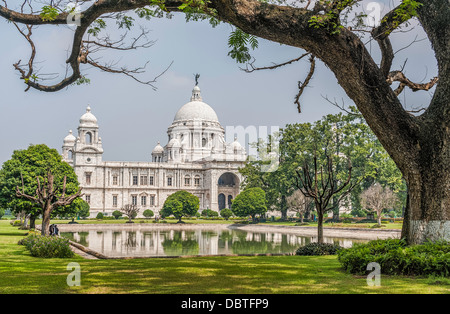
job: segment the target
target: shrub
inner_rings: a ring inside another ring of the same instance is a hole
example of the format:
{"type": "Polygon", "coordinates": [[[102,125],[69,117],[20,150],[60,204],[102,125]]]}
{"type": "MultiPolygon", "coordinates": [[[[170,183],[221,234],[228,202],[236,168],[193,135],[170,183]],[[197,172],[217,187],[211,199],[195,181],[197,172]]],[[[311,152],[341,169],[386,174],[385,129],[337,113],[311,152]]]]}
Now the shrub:
{"type": "Polygon", "coordinates": [[[321,243],[313,242],[301,247],[297,249],[296,254],[297,255],[311,256],[324,255],[336,255],[339,250],[343,248],[338,245],[326,243],[321,243]]]}
{"type": "Polygon", "coordinates": [[[115,219],[120,219],[118,218],[122,217],[122,212],[118,211],[120,210],[116,210],[111,214],[113,215],[115,219]]]}
{"type": "Polygon", "coordinates": [[[70,249],[69,240],[64,238],[52,236],[45,236],[34,234],[30,234],[29,236],[19,241],[19,244],[23,245],[30,251],[31,255],[35,257],[50,258],[70,258],[74,256],[74,252],[70,249]]]}
{"type": "Polygon", "coordinates": [[[154,212],[152,210],[148,209],[143,212],[143,216],[147,218],[150,218],[154,216],[154,212]]]}
{"type": "Polygon", "coordinates": [[[365,274],[367,265],[372,262],[378,263],[381,269],[381,273],[389,275],[420,275],[446,276],[450,276],[450,243],[445,241],[434,242],[428,242],[421,245],[407,246],[405,240],[391,239],[386,240],[376,240],[363,244],[356,244],[351,248],[345,249],[338,252],[338,259],[346,271],[355,274],[365,274]]]}
{"type": "Polygon", "coordinates": [[[215,211],[210,209],[204,209],[201,213],[202,216],[207,217],[218,217],[219,213],[215,211]]]}
{"type": "Polygon", "coordinates": [[[96,219],[103,219],[104,217],[104,215],[100,212],[99,212],[96,217],[96,219]]]}
{"type": "Polygon", "coordinates": [[[232,210],[228,208],[225,208],[220,211],[220,215],[227,220],[233,215],[232,210]]]}

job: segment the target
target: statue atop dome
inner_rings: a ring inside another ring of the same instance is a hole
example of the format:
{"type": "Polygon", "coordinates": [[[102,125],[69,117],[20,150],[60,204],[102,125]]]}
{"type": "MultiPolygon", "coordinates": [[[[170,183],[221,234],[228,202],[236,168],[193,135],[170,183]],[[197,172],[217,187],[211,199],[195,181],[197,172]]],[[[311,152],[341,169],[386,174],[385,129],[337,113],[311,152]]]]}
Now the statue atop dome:
{"type": "Polygon", "coordinates": [[[194,73],[195,79],[195,86],[199,85],[198,84],[198,80],[200,76],[200,74],[196,73],[195,75],[194,73]]]}

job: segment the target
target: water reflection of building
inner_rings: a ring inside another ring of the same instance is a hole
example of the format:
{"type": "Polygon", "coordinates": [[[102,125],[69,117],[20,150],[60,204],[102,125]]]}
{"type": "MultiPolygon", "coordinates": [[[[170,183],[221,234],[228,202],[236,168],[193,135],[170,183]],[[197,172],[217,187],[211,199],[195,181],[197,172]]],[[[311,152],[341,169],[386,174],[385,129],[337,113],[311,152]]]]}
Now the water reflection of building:
{"type": "MultiPolygon", "coordinates": [[[[156,230],[138,230],[134,231],[118,230],[104,230],[99,232],[94,230],[87,232],[78,232],[73,234],[73,240],[87,246],[93,250],[112,257],[133,256],[162,256],[185,255],[206,255],[229,254],[268,253],[292,253],[299,247],[317,241],[317,237],[303,236],[293,234],[274,232],[246,232],[239,230],[170,230],[158,229],[156,230]]],[[[324,242],[337,244],[343,247],[350,247],[355,240],[339,238],[324,238],[324,242]]]]}

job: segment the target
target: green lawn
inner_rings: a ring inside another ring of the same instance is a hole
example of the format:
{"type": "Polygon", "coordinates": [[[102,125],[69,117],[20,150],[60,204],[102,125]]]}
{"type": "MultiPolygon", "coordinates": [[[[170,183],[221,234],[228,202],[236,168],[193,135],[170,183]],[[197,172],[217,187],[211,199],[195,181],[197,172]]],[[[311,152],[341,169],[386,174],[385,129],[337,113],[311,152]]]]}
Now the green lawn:
{"type": "Polygon", "coordinates": [[[393,293],[401,294],[412,293],[449,293],[449,285],[430,284],[428,279],[390,276],[382,276],[380,287],[367,286],[365,277],[357,277],[343,272],[335,256],[317,257],[287,256],[229,257],[164,258],[116,260],[87,260],[78,256],[72,259],[45,259],[32,257],[24,247],[16,244],[27,232],[10,226],[9,221],[0,219],[0,293],[119,293],[183,293],[194,294],[225,293],[237,294],[260,293],[393,293]],[[71,271],[66,269],[69,262],[78,262],[81,267],[81,286],[69,287],[65,280],[71,271]]]}

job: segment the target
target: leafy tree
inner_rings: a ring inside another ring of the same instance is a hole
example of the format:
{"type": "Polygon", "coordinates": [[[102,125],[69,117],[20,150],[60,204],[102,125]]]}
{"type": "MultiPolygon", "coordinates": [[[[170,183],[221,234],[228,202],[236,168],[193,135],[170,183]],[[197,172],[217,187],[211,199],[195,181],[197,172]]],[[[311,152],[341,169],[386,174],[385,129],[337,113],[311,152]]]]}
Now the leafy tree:
{"type": "Polygon", "coordinates": [[[256,215],[264,215],[267,211],[267,207],[266,202],[265,193],[262,189],[258,187],[252,188],[246,188],[239,194],[235,198],[232,204],[232,211],[236,216],[240,217],[251,216],[253,221],[255,221],[256,215]]]}
{"type": "Polygon", "coordinates": [[[71,211],[69,205],[80,196],[79,184],[75,173],[72,167],[67,163],[63,161],[61,156],[56,149],[51,149],[45,145],[30,145],[27,149],[14,151],[11,159],[4,163],[0,172],[0,207],[9,208],[16,213],[23,211],[30,216],[32,226],[35,219],[41,214],[43,218],[42,234],[48,234],[49,223],[52,216],[59,215],[64,215],[66,211],[71,211]],[[61,202],[64,198],[69,202],[61,202]]]}
{"type": "Polygon", "coordinates": [[[116,210],[111,214],[116,218],[114,219],[120,219],[118,218],[122,217],[122,212],[118,211],[120,210],[116,210]]]}
{"type": "MultiPolygon", "coordinates": [[[[405,204],[406,187],[401,173],[368,126],[360,113],[352,106],[348,114],[327,115],[313,123],[300,123],[286,125],[273,140],[279,141],[279,146],[276,152],[279,156],[279,162],[277,171],[267,172],[263,171],[264,160],[249,160],[240,171],[244,178],[243,187],[260,187],[265,191],[269,209],[280,210],[284,219],[286,217],[287,199],[296,191],[295,184],[296,170],[307,162],[311,162],[314,155],[322,163],[326,162],[326,151],[332,157],[335,168],[335,183],[346,180],[348,158],[352,165],[352,180],[357,183],[351,191],[349,197],[342,200],[348,206],[352,205],[353,209],[360,208],[360,200],[359,196],[362,190],[367,189],[375,180],[390,188],[397,194],[401,196],[399,204],[405,204]]],[[[268,144],[261,141],[255,144],[259,150],[266,152],[268,144]]],[[[335,206],[333,210],[333,216],[337,221],[340,206],[335,206]]],[[[331,201],[336,204],[339,196],[335,195],[331,201]]]]}
{"type": "Polygon", "coordinates": [[[89,215],[90,206],[87,202],[80,198],[77,198],[71,205],[67,206],[64,208],[62,213],[56,212],[55,214],[60,215],[58,216],[63,216],[72,218],[72,223],[76,217],[88,217],[89,215]]]}
{"type": "Polygon", "coordinates": [[[180,224],[182,221],[182,217],[190,216],[194,216],[198,212],[199,206],[199,201],[198,197],[184,190],[182,190],[174,193],[169,196],[164,203],[162,210],[162,215],[166,217],[173,214],[175,218],[179,220],[180,224]]]}
{"type": "Polygon", "coordinates": [[[150,218],[154,216],[154,212],[152,210],[148,209],[143,212],[143,216],[147,218],[150,218]]]}

